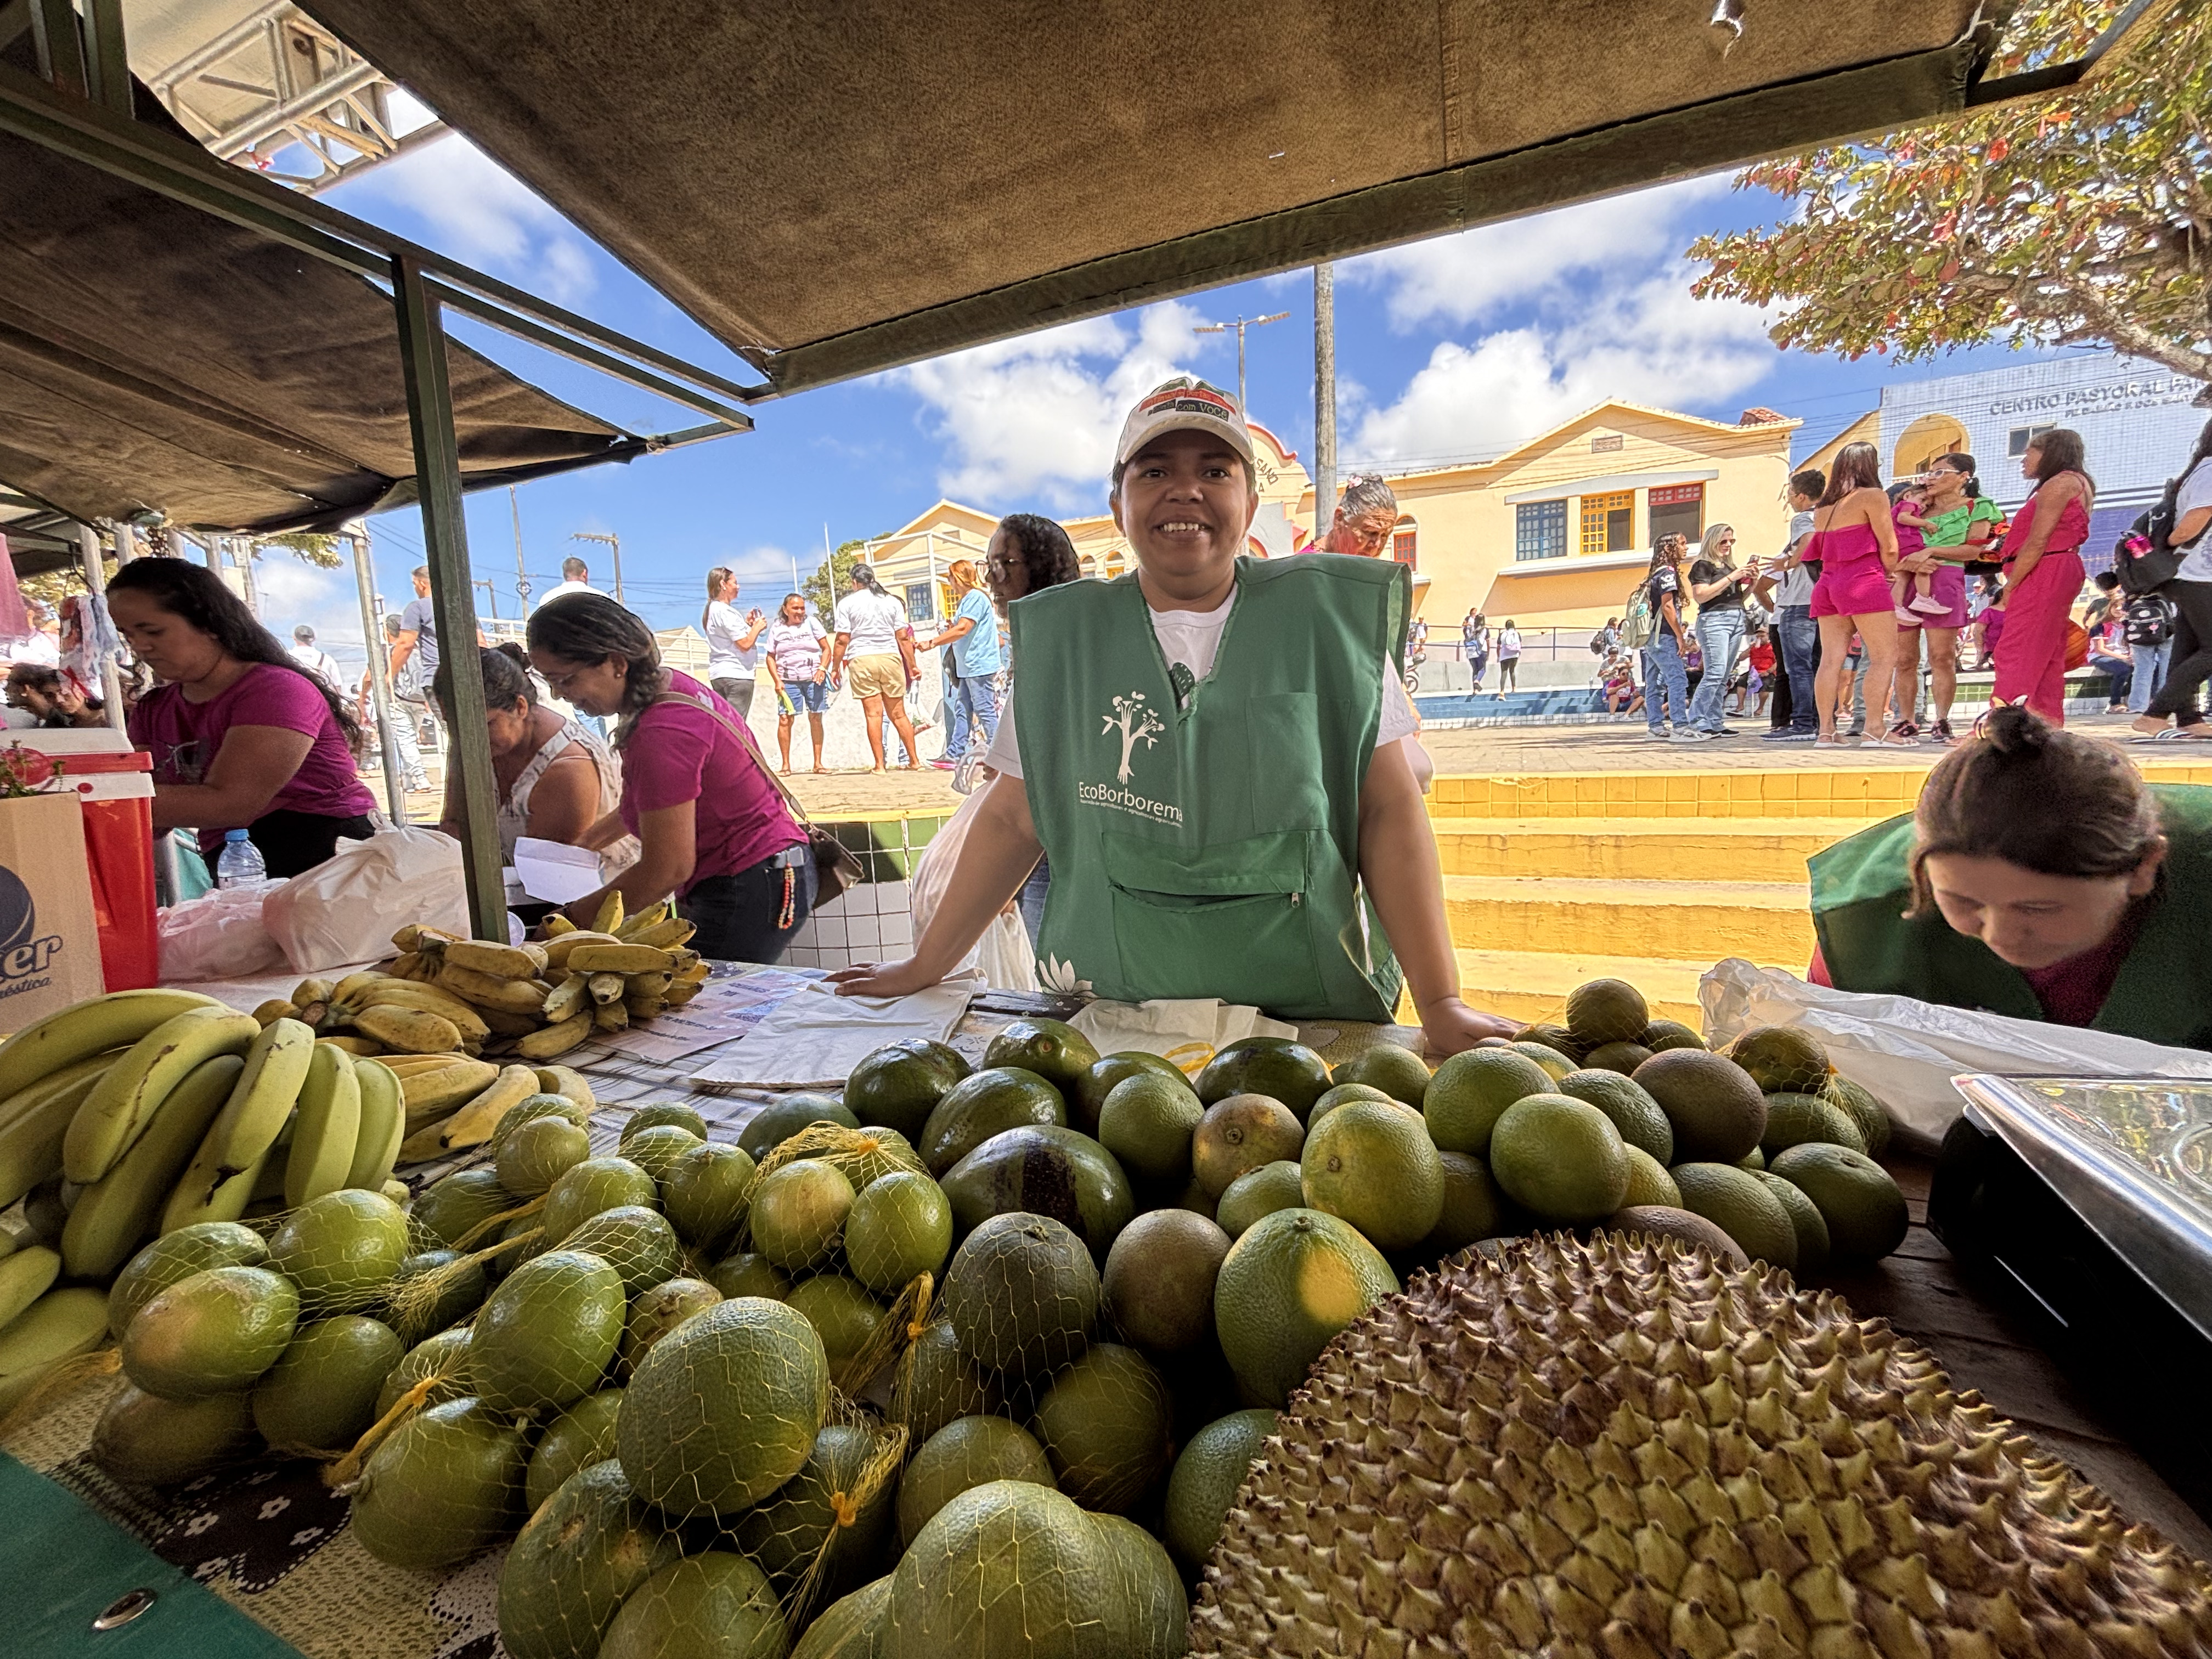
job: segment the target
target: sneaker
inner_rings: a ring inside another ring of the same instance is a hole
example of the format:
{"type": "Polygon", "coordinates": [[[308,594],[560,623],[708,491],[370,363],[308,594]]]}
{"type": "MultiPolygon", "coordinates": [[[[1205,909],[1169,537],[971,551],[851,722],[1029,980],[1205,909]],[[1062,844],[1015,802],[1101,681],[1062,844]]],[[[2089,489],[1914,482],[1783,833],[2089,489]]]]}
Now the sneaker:
{"type": "Polygon", "coordinates": [[[1930,742],[1948,746],[1954,744],[1957,740],[1948,720],[1939,720],[1932,723],[1927,733],[1930,742]]]}
{"type": "Polygon", "coordinates": [[[1818,735],[1817,731],[1800,731],[1790,727],[1767,733],[1763,740],[1781,743],[1811,743],[1816,741],[1818,735]]]}
{"type": "Polygon", "coordinates": [[[1713,734],[1695,729],[1690,729],[1675,733],[1670,741],[1679,744],[1700,743],[1711,740],[1713,734]]]}
{"type": "Polygon", "coordinates": [[[1931,593],[1918,596],[1911,600],[1909,609],[1924,614],[1944,614],[1951,608],[1931,593]]]}
{"type": "Polygon", "coordinates": [[[1893,613],[1900,626],[1917,628],[1921,625],[1921,617],[1914,610],[1903,606],[1897,606],[1893,613]]]}
{"type": "Polygon", "coordinates": [[[1667,740],[1670,735],[1667,727],[1662,726],[1648,726],[1647,736],[1653,740],[1667,740]]]}
{"type": "Polygon", "coordinates": [[[939,758],[927,762],[927,766],[933,769],[952,771],[957,769],[957,763],[949,758],[939,758]]]}

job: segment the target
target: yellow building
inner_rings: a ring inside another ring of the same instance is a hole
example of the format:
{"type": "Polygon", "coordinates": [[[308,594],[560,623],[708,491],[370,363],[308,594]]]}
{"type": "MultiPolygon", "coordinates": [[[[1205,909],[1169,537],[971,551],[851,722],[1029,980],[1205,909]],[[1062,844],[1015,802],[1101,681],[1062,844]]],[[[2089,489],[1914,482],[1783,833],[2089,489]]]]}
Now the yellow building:
{"type": "MultiPolygon", "coordinates": [[[[1735,425],[1614,400],[1599,405],[1492,460],[1390,476],[1401,512],[1392,556],[1413,567],[1416,610],[1437,628],[1451,626],[1471,608],[1529,627],[1582,625],[1618,614],[1658,534],[1680,530],[1694,543],[1717,521],[1735,526],[1740,556],[1780,550],[1786,534],[1790,441],[1800,422],[1753,409],[1735,425]]],[[[998,515],[942,499],[893,534],[870,544],[868,555],[888,589],[902,595],[917,617],[939,614],[943,570],[955,558],[980,562],[998,515]]],[[[1305,547],[1314,532],[1313,484],[1304,465],[1267,428],[1255,423],[1261,507],[1250,538],[1255,554],[1278,557],[1305,547]]],[[[1085,575],[1117,576],[1127,568],[1130,550],[1108,514],[1063,520],[1085,575]]]]}

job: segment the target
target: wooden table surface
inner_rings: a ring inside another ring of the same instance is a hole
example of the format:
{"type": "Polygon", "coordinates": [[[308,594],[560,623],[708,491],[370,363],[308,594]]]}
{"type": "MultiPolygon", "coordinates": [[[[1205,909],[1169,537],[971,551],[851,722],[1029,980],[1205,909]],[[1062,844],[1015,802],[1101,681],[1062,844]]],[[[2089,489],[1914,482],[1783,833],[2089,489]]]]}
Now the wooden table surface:
{"type": "Polygon", "coordinates": [[[2007,1310],[1989,1290],[1966,1279],[1950,1252],[1925,1226],[1931,1162],[1907,1158],[1884,1160],[1906,1195],[1913,1225],[1899,1253],[1869,1267],[1822,1276],[1821,1283],[1844,1297],[1861,1316],[1878,1316],[1930,1349],[1959,1387],[1978,1389],[1992,1406],[2104,1492],[2128,1519],[2148,1523],[2200,1560],[2212,1560],[2212,1526],[2160,1478],[2095,1402],[2068,1378],[2044,1346],[2032,1322],[2007,1310]]]}

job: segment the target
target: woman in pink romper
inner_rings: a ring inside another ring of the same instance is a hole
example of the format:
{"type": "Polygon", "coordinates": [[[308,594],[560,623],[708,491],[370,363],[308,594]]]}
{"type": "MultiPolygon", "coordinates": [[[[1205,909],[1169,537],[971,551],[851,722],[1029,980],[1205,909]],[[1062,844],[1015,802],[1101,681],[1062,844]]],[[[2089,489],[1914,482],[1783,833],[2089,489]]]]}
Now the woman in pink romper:
{"type": "Polygon", "coordinates": [[[1891,584],[1899,555],[1891,505],[1881,484],[1879,454],[1872,444],[1848,444],[1839,453],[1814,516],[1814,530],[1802,556],[1821,562],[1821,572],[1809,609],[1820,630],[1820,664],[1814,684],[1820,729],[1816,744],[1839,747],[1844,659],[1855,628],[1864,644],[1865,702],[1869,720],[1865,747],[1911,742],[1887,726],[1888,701],[1899,653],[1891,584]]]}
{"type": "Polygon", "coordinates": [[[2003,588],[1996,604],[2002,605],[2005,624],[1993,651],[1996,671],[1993,705],[2025,703],[2051,725],[2063,726],[2067,625],[2086,577],[2079,548],[2086,542],[2095,486],[2082,469],[2086,456],[2082,438],[2073,429],[2057,428],[2036,435],[2022,458],[2022,473],[2038,485],[2027,504],[2014,517],[2002,549],[2003,588]]]}

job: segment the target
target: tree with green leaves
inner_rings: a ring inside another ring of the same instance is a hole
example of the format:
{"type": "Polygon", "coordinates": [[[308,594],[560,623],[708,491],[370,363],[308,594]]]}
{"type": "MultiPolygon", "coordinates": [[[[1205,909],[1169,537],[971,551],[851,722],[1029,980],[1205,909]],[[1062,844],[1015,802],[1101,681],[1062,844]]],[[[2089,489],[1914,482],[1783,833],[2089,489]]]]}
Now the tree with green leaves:
{"type": "MultiPolygon", "coordinates": [[[[1698,240],[1689,255],[1708,265],[1692,291],[1782,308],[1771,336],[1785,348],[1924,361],[1946,349],[2005,340],[2018,345],[2106,344],[2194,379],[2212,380],[2212,0],[2172,0],[2132,30],[2083,82],[2044,96],[1967,112],[1869,142],[1836,146],[1749,167],[1735,183],[1775,191],[1790,208],[1782,223],[1698,240]]],[[[2026,0],[2012,16],[1989,74],[2013,75],[2079,57],[2121,9],[2118,0],[2026,0]]]]}

